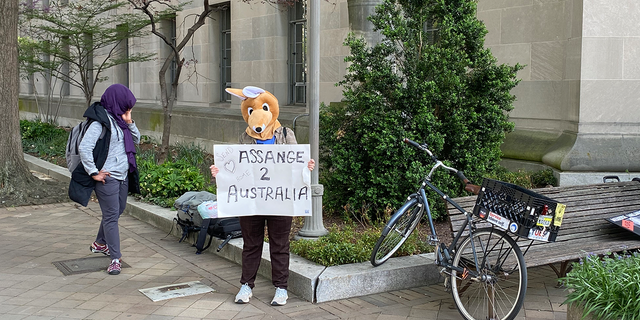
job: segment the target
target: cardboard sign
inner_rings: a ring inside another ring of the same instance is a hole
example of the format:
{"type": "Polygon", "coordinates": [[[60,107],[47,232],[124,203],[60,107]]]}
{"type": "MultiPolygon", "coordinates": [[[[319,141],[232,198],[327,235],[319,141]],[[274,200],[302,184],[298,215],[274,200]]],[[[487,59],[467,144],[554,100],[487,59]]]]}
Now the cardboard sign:
{"type": "Polygon", "coordinates": [[[621,227],[638,235],[640,235],[640,210],[634,212],[606,219],[608,221],[611,223],[621,227]]]}
{"type": "Polygon", "coordinates": [[[220,170],[216,177],[218,209],[218,217],[227,217],[261,215],[296,216],[311,216],[312,199],[311,190],[311,173],[307,166],[310,159],[310,146],[306,145],[214,145],[214,154],[215,164],[220,170]]]}

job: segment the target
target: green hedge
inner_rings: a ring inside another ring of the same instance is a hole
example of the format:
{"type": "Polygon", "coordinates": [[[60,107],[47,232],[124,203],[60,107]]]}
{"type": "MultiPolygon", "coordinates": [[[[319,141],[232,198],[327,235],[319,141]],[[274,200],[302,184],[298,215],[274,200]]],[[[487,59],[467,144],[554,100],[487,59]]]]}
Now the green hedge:
{"type": "MultiPolygon", "coordinates": [[[[427,143],[432,151],[447,164],[463,171],[474,182],[497,168],[501,153],[500,147],[507,132],[512,131],[513,125],[507,119],[515,98],[509,91],[517,85],[516,73],[522,66],[500,65],[484,45],[485,27],[476,17],[476,0],[385,0],[369,19],[384,38],[381,42],[372,46],[351,33],[344,43],[350,48],[350,55],[345,59],[348,64],[348,72],[341,84],[344,88],[344,102],[322,107],[320,118],[322,182],[325,187],[325,203],[329,211],[348,216],[368,216],[361,219],[377,221],[381,219],[391,210],[400,206],[409,194],[413,193],[433,163],[425,153],[403,143],[402,138],[409,138],[420,143],[427,143]]],[[[453,197],[463,195],[461,185],[455,176],[439,171],[432,180],[436,186],[453,197]]],[[[434,217],[444,217],[444,207],[434,194],[429,198],[436,207],[434,217]]]]}

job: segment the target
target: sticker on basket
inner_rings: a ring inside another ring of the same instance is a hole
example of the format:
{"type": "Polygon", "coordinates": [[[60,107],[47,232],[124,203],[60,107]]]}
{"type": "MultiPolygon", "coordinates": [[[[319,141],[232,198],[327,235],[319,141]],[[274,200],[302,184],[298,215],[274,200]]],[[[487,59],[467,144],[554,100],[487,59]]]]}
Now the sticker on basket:
{"type": "Polygon", "coordinates": [[[555,213],[555,217],[553,223],[554,226],[561,226],[562,221],[563,217],[566,207],[566,205],[559,203],[557,203],[556,206],[555,213]]]}
{"type": "Polygon", "coordinates": [[[529,232],[528,238],[534,240],[544,241],[548,241],[550,233],[548,230],[539,229],[535,228],[531,228],[529,232]]]}
{"type": "Polygon", "coordinates": [[[634,225],[633,221],[624,219],[626,220],[622,220],[621,223],[622,227],[623,227],[631,231],[634,231],[634,225]]]}
{"type": "Polygon", "coordinates": [[[506,218],[492,212],[489,212],[489,217],[488,215],[487,221],[499,227],[504,230],[508,230],[509,225],[510,221],[506,218]]]}
{"type": "Polygon", "coordinates": [[[518,229],[518,224],[515,222],[511,222],[509,226],[509,230],[514,233],[516,233],[518,229]]]}
{"type": "Polygon", "coordinates": [[[550,215],[543,215],[538,217],[538,220],[536,224],[537,226],[548,227],[550,226],[553,219],[554,218],[550,215]]]}

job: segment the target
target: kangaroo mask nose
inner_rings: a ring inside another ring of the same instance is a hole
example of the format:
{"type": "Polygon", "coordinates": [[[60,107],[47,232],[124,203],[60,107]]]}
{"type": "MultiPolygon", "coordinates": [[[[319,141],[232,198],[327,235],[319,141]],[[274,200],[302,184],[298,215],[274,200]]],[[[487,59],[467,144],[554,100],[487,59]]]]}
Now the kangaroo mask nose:
{"type": "Polygon", "coordinates": [[[262,128],[260,127],[256,127],[255,131],[258,133],[260,133],[262,130],[262,128]]]}

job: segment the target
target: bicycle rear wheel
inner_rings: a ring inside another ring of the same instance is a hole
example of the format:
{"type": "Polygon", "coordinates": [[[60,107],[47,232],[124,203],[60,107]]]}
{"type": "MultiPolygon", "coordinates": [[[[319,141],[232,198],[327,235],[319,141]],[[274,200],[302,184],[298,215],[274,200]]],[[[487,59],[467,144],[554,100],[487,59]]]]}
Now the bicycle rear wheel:
{"type": "Polygon", "coordinates": [[[464,318],[470,320],[500,319],[513,320],[523,305],[527,284],[527,271],[522,252],[514,240],[503,231],[491,228],[477,229],[473,234],[473,239],[467,237],[461,244],[454,255],[453,266],[476,272],[480,275],[477,279],[463,272],[451,271],[451,287],[454,300],[459,311],[464,318]],[[477,270],[472,249],[472,243],[475,248],[479,269],[477,270]]]}
{"type": "Polygon", "coordinates": [[[406,202],[391,218],[383,230],[381,235],[374,247],[370,260],[372,266],[379,266],[388,260],[402,245],[411,234],[418,224],[422,216],[423,206],[414,198],[406,202]]]}

